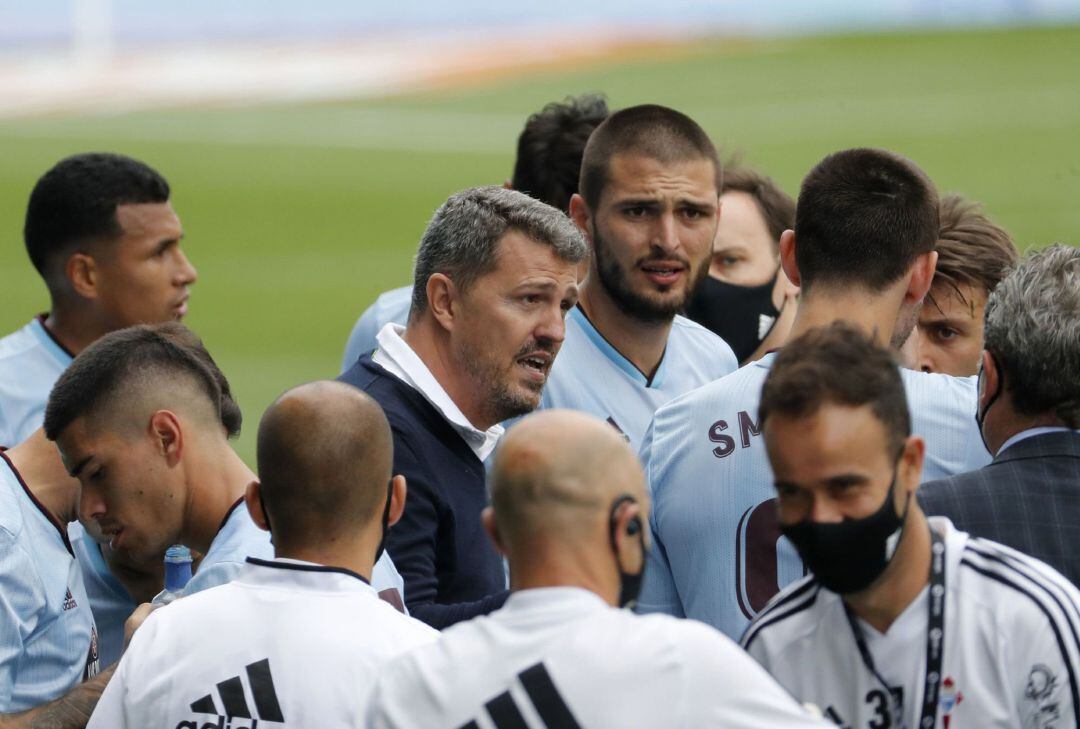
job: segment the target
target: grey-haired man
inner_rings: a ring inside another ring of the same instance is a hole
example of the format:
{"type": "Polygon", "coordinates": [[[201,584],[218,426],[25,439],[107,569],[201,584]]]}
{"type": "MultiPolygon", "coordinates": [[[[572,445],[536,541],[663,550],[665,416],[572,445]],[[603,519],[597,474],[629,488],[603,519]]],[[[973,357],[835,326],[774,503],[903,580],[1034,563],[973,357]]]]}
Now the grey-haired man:
{"type": "Polygon", "coordinates": [[[1030,256],[999,284],[987,301],[980,381],[978,419],[986,446],[995,456],[993,462],[980,469],[925,484],[918,494],[926,513],[948,516],[959,529],[1003,544],[1045,561],[1080,586],[1080,555],[1075,546],[1080,538],[1080,502],[1077,498],[1077,486],[1080,482],[1080,248],[1057,244],[1030,256]]]}
{"type": "Polygon", "coordinates": [[[502,434],[501,422],[536,409],[550,368],[565,336],[564,317],[577,300],[577,264],[587,255],[583,236],[563,213],[524,194],[496,187],[468,189],[452,196],[435,214],[420,243],[416,261],[412,303],[407,327],[388,323],[378,334],[379,349],[359,361],[338,379],[367,391],[386,411],[394,437],[394,474],[404,475],[409,485],[405,514],[387,537],[387,549],[405,580],[407,604],[412,615],[438,629],[498,608],[507,597],[503,563],[481,526],[480,513],[488,503],[483,463],[502,434]]]}

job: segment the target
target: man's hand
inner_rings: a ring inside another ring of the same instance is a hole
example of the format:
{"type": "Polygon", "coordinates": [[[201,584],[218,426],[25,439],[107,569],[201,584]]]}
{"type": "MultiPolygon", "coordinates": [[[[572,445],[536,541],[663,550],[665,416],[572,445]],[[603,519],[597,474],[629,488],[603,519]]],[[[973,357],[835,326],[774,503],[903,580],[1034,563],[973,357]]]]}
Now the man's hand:
{"type": "Polygon", "coordinates": [[[0,716],[0,729],[84,729],[115,669],[115,665],[106,669],[93,678],[75,687],[65,695],[51,702],[27,711],[16,714],[0,716]]]}
{"type": "Polygon", "coordinates": [[[150,603],[143,603],[136,608],[131,615],[125,622],[124,627],[124,649],[126,650],[135,632],[152,612],[160,606],[150,603]]]}

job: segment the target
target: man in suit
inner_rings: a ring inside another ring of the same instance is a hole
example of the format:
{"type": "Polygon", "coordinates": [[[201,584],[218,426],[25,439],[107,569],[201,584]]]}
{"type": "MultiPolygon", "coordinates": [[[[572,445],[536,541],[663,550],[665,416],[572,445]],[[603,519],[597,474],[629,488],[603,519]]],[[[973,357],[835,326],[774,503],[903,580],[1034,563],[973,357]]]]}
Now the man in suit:
{"type": "Polygon", "coordinates": [[[918,495],[927,514],[948,516],[959,530],[1002,543],[1046,562],[1080,585],[1080,489],[1080,248],[1056,244],[1025,259],[992,293],[986,306],[985,343],[982,357],[977,418],[988,449],[996,455],[992,463],[978,470],[925,484],[918,495]]]}

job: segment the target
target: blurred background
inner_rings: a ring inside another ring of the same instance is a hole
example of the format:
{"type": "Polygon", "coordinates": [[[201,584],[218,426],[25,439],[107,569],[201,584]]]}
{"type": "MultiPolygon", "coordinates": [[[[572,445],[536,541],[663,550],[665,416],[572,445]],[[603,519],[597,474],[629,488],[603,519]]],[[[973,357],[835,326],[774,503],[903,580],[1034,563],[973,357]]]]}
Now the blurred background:
{"type": "Polygon", "coordinates": [[[350,326],[380,291],[409,283],[415,245],[432,212],[449,194],[468,185],[500,184],[510,176],[517,135],[527,116],[549,102],[585,92],[604,92],[613,108],[652,101],[682,110],[700,122],[724,150],[769,173],[794,195],[805,172],[827,152],[870,144],[904,153],[924,167],[942,191],[959,191],[975,199],[1026,248],[1080,240],[1080,0],[772,0],[569,1],[400,0],[390,3],[189,0],[169,5],[138,0],[0,0],[0,334],[11,332],[48,307],[46,291],[26,257],[21,238],[25,202],[36,179],[63,155],[94,150],[122,152],[146,161],[167,176],[186,234],[184,248],[199,271],[186,322],[201,334],[232,383],[247,420],[237,449],[253,463],[255,426],[265,406],[289,385],[337,374],[350,326]]]}

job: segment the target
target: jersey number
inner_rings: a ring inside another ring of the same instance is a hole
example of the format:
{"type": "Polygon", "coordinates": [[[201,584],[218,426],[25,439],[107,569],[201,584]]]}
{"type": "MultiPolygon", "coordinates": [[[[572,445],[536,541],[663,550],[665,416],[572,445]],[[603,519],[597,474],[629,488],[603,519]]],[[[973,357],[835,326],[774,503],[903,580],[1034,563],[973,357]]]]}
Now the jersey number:
{"type": "Polygon", "coordinates": [[[763,502],[747,510],[740,520],[736,534],[736,592],[740,608],[746,618],[752,619],[780,589],[777,571],[777,545],[781,534],[777,517],[775,498],[763,502]]]}

